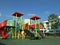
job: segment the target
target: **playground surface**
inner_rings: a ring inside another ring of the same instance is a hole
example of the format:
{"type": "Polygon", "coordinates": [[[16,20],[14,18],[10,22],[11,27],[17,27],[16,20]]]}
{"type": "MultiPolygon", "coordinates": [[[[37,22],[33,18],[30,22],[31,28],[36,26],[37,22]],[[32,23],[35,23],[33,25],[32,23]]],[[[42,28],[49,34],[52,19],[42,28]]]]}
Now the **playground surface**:
{"type": "Polygon", "coordinates": [[[0,45],[3,45],[1,44],[6,45],[60,45],[60,37],[47,37],[47,38],[39,40],[31,40],[27,39],[23,40],[19,39],[20,40],[16,39],[0,39],[0,45]]]}

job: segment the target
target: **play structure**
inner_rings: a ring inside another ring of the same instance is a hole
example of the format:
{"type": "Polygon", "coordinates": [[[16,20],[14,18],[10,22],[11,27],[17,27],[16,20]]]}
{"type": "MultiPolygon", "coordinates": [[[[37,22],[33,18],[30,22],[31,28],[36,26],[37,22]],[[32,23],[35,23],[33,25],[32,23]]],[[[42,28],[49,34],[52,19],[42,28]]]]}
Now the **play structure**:
{"type": "Polygon", "coordinates": [[[0,24],[0,33],[2,36],[2,38],[7,38],[8,37],[8,33],[4,31],[6,30],[3,29],[5,29],[7,22],[6,20],[4,21],[0,24]]]}
{"type": "MultiPolygon", "coordinates": [[[[39,38],[44,37],[44,34],[40,32],[40,27],[41,29],[40,22],[40,17],[36,16],[32,16],[30,19],[30,24],[26,23],[25,25],[24,19],[22,17],[24,14],[18,12],[14,12],[16,13],[13,13],[12,17],[13,15],[13,19],[11,20],[6,20],[1,23],[0,24],[0,37],[2,37],[2,39],[8,38],[15,39],[22,39],[22,40],[28,37],[30,39],[41,39],[39,38]],[[33,22],[33,23],[32,24],[32,22],[33,22]]],[[[44,27],[43,26],[43,28],[44,28],[44,27]]]]}

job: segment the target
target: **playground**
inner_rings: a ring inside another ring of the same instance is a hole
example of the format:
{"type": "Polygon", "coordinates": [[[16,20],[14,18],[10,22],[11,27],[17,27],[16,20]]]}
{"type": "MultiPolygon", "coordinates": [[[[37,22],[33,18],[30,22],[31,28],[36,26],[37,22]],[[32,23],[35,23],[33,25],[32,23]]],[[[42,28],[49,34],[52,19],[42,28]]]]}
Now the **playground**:
{"type": "Polygon", "coordinates": [[[37,16],[32,16],[30,19],[29,17],[30,21],[29,23],[25,23],[23,17],[22,19],[23,14],[19,12],[16,12],[11,15],[13,16],[12,20],[4,20],[4,21],[0,23],[0,45],[60,45],[60,37],[55,36],[57,37],[53,36],[50,37],[45,35],[45,30],[43,30],[43,32],[40,31],[40,29],[45,29],[43,25],[40,24],[40,20],[41,18],[37,16]]]}
{"type": "MultiPolygon", "coordinates": [[[[7,38],[12,39],[20,39],[24,40],[25,38],[34,39],[34,40],[37,39],[45,38],[45,36],[44,32],[40,32],[41,27],[43,30],[44,28],[44,26],[40,24],[40,19],[42,19],[38,16],[32,16],[30,19],[29,17],[30,21],[29,23],[25,23],[23,18],[21,17],[25,14],[18,12],[14,12],[12,15],[13,19],[12,17],[12,20],[4,20],[4,21],[0,23],[0,38],[5,39],[9,39],[7,38]]],[[[45,30],[44,29],[44,31],[45,31],[45,30]]]]}

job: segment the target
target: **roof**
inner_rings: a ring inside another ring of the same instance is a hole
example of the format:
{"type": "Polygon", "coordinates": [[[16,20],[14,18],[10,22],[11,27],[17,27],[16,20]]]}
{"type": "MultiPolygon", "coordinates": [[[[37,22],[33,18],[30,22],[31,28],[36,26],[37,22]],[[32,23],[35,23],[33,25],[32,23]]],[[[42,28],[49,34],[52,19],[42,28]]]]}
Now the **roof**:
{"type": "Polygon", "coordinates": [[[16,12],[12,14],[14,15],[12,16],[16,16],[17,14],[17,17],[20,17],[24,15],[20,12],[16,12]]]}
{"type": "Polygon", "coordinates": [[[35,20],[41,19],[41,18],[37,16],[33,16],[29,19],[33,20],[37,19],[35,20]]]}

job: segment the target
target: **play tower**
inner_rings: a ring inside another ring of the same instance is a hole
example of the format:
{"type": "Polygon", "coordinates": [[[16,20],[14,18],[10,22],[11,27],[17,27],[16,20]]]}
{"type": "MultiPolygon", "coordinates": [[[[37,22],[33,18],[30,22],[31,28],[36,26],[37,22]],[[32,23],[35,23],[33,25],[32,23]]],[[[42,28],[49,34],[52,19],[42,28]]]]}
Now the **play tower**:
{"type": "Polygon", "coordinates": [[[15,12],[14,14],[13,12],[13,21],[14,19],[16,23],[15,24],[15,39],[17,36],[19,40],[20,33],[20,29],[24,28],[22,27],[23,23],[21,22],[23,22],[22,18],[23,14],[19,12],[15,12]],[[17,30],[18,32],[18,37],[17,34],[17,30]]]}
{"type": "Polygon", "coordinates": [[[35,35],[37,38],[37,32],[38,34],[37,30],[40,30],[40,17],[36,16],[32,16],[30,19],[30,23],[32,24],[32,20],[33,21],[33,25],[30,26],[33,27],[31,28],[35,30],[35,35]]]}

